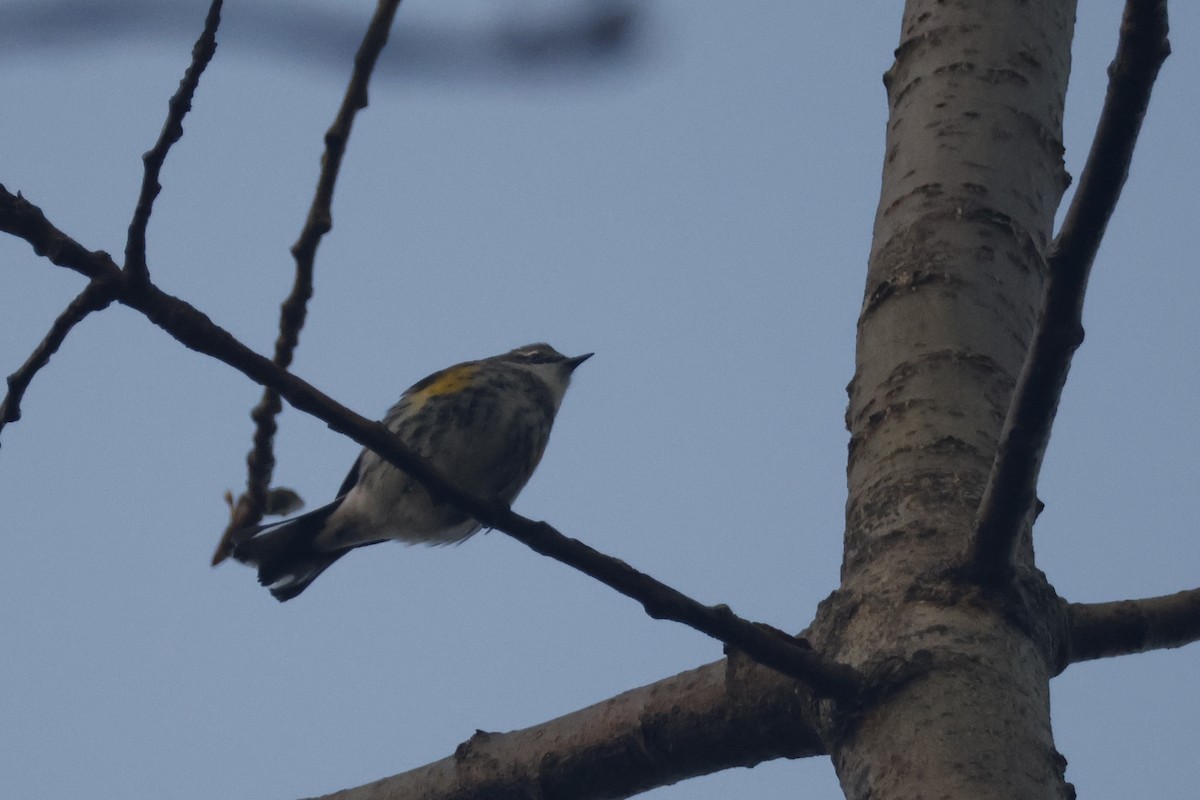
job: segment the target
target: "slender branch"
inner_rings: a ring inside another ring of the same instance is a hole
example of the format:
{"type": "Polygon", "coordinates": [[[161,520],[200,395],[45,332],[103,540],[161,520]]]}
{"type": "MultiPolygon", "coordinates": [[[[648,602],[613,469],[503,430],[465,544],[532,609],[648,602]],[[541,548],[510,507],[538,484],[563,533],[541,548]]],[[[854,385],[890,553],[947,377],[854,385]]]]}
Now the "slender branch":
{"type": "Polygon", "coordinates": [[[636,689],[572,713],[523,730],[501,733],[478,732],[448,757],[406,772],[326,796],[323,800],[378,800],[401,797],[478,799],[506,797],[570,798],[574,800],[621,797],[736,766],[750,766],[776,758],[802,758],[825,753],[811,717],[812,697],[786,678],[756,665],[735,672],[722,660],[636,689]]]}
{"type": "Polygon", "coordinates": [[[31,245],[36,255],[43,257],[57,266],[73,270],[94,281],[102,280],[116,285],[121,282],[121,271],[106,251],[90,251],[51,224],[39,208],[26,200],[20,193],[13,195],[0,183],[0,230],[22,239],[31,245]]]}
{"type": "Polygon", "coordinates": [[[332,430],[348,436],[421,482],[436,500],[455,504],[484,525],[506,533],[535,550],[583,572],[641,603],[652,617],[680,622],[730,645],[756,661],[806,683],[817,696],[851,700],[858,694],[863,680],[854,669],[827,660],[804,642],[771,628],[741,619],[724,606],[707,607],[620,561],[564,536],[546,523],[523,518],[498,499],[481,499],[465,493],[409,448],[383,424],[365,419],[250,349],[185,301],[162,292],[153,283],[128,280],[105,252],[89,252],[53,226],[38,209],[0,186],[0,230],[22,237],[38,252],[54,251],[62,265],[86,275],[109,276],[118,302],[137,310],[187,347],[226,363],[262,385],[274,388],[295,408],[323,420],[332,430]]]}
{"type": "MultiPolygon", "coordinates": [[[[367,87],[372,71],[386,43],[400,0],[381,0],[369,25],[355,58],[351,79],[335,119],[324,138],[325,146],[317,188],[302,231],[291,251],[297,265],[293,287],[281,307],[280,332],[275,344],[273,362],[284,370],[290,366],[306,318],[307,304],[312,295],[315,254],[321,239],[332,227],[332,197],[345,149],[356,114],[368,105],[367,87]]],[[[212,565],[220,564],[232,552],[235,535],[257,523],[263,515],[274,467],[273,438],[277,429],[276,418],[282,409],[279,394],[269,387],[250,414],[255,426],[252,449],[247,456],[247,490],[236,500],[229,522],[213,555],[212,565]]]]}
{"type": "Polygon", "coordinates": [[[202,74],[216,51],[216,31],[219,25],[222,0],[212,0],[203,29],[192,50],[192,59],[182,78],[178,89],[169,102],[169,112],[159,137],[152,149],[143,155],[144,171],[142,184],[128,232],[125,256],[125,269],[135,281],[148,281],[149,277],[146,261],[146,232],[154,202],[162,187],[158,179],[170,147],[183,136],[182,121],[191,108],[192,100],[202,74]]]}
{"type": "Polygon", "coordinates": [[[1143,599],[1091,604],[1069,604],[1068,609],[1068,646],[1064,666],[1088,660],[1183,646],[1200,640],[1200,588],[1169,595],[1143,599]]]}
{"type": "Polygon", "coordinates": [[[8,390],[0,406],[0,431],[7,423],[18,421],[21,416],[20,405],[24,395],[37,372],[47,365],[52,355],[56,353],[71,330],[89,314],[107,307],[113,300],[112,288],[103,281],[92,281],[67,307],[56,319],[46,335],[23,365],[7,379],[8,390]]]}
{"type": "Polygon", "coordinates": [[[1169,52],[1166,0],[1128,0],[1124,12],[1117,54],[1109,69],[1110,83],[1092,147],[1075,194],[1060,231],[1047,256],[1049,274],[1042,313],[1002,431],[993,467],[976,518],[971,560],[975,572],[985,581],[1000,584],[1011,580],[1014,553],[1021,529],[1036,497],[1037,481],[1073,353],[1083,341],[1082,307],[1091,266],[1126,179],[1138,135],[1157,73],[1169,52]]]}

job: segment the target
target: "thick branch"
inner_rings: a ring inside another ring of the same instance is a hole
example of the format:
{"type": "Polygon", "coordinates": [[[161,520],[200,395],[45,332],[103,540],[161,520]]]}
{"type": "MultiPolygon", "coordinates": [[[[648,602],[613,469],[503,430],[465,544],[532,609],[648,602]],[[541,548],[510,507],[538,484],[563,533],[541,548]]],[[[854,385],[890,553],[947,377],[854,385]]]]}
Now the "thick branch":
{"type": "Polygon", "coordinates": [[[1138,135],[1158,70],[1169,53],[1166,0],[1127,0],[1117,54],[1109,68],[1110,82],[1092,148],[1062,227],[1047,256],[1049,274],[1042,313],[1003,428],[997,452],[977,516],[971,558],[975,572],[985,581],[1002,584],[1011,579],[1015,546],[1036,495],[1037,481],[1073,353],[1083,340],[1082,309],[1090,269],[1127,175],[1138,135]]]}
{"type": "MultiPolygon", "coordinates": [[[[313,293],[314,259],[320,240],[332,227],[332,197],[344,152],[356,114],[368,104],[367,86],[376,62],[386,43],[400,0],[381,0],[357,52],[350,82],[334,121],[325,136],[325,150],[317,186],[304,227],[292,250],[296,265],[293,287],[280,308],[280,332],[275,344],[273,362],[284,370],[290,366],[306,318],[307,304],[313,293]]],[[[247,457],[247,488],[235,503],[230,519],[212,558],[212,565],[220,564],[233,550],[235,534],[256,524],[263,515],[274,467],[273,438],[277,429],[276,418],[282,409],[279,394],[269,386],[251,413],[255,428],[252,448],[247,457]]]]}
{"type": "Polygon", "coordinates": [[[220,23],[222,0],[213,0],[208,11],[202,33],[193,46],[192,59],[176,92],[169,101],[169,112],[159,137],[152,149],[143,155],[144,171],[143,180],[127,236],[125,268],[133,280],[146,281],[149,277],[146,261],[146,232],[154,201],[161,190],[159,176],[169,150],[183,135],[182,121],[191,108],[191,103],[202,74],[216,51],[216,31],[220,23]]]}
{"type": "Polygon", "coordinates": [[[111,286],[102,281],[92,281],[68,306],[56,319],[46,335],[23,365],[7,378],[8,390],[0,407],[0,431],[7,423],[19,420],[21,415],[20,403],[33,378],[49,361],[52,355],[56,353],[71,330],[89,314],[107,307],[113,299],[111,286]]]}
{"type": "Polygon", "coordinates": [[[1143,599],[1091,604],[1072,604],[1068,606],[1069,623],[1067,653],[1063,666],[1088,660],[1183,646],[1200,640],[1200,588],[1169,595],[1143,599]]]}
{"type": "Polygon", "coordinates": [[[0,229],[28,240],[38,253],[54,250],[62,265],[85,274],[106,276],[114,283],[117,301],[137,310],[189,348],[226,363],[262,385],[272,387],[294,407],[327,423],[330,428],[360,443],[421,482],[436,499],[455,504],[488,527],[500,530],[537,551],[582,571],[641,603],[652,617],[682,622],[743,652],[755,660],[804,682],[819,696],[852,699],[858,692],[862,681],[854,670],[826,660],[802,641],[768,627],[743,620],[723,606],[707,607],[620,561],[564,536],[547,524],[522,517],[497,500],[476,498],[462,491],[411,450],[381,423],[367,420],[251,350],[188,303],[163,292],[151,283],[128,281],[106,253],[87,251],[49,223],[40,210],[0,186],[0,229]]]}
{"type": "Polygon", "coordinates": [[[579,800],[620,797],[736,766],[750,766],[779,757],[800,758],[824,753],[819,737],[808,719],[812,709],[811,697],[777,673],[755,666],[732,672],[727,661],[719,661],[628,692],[598,704],[527,729],[500,734],[477,732],[450,756],[417,769],[327,796],[324,800],[382,800],[386,798],[419,797],[429,800],[458,800],[530,797],[579,800]]]}

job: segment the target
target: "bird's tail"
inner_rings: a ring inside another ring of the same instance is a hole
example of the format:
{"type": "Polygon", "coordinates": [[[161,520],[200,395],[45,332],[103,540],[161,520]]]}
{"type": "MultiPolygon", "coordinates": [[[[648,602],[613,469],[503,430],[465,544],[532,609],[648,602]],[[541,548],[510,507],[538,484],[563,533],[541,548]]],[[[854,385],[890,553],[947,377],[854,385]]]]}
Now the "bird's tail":
{"type": "Polygon", "coordinates": [[[272,596],[282,602],[296,597],[324,571],[350,549],[330,550],[318,548],[317,539],[329,517],[341,505],[342,497],[332,503],[294,518],[279,522],[260,526],[249,536],[233,547],[232,555],[237,561],[257,567],[259,582],[268,588],[272,596]]]}

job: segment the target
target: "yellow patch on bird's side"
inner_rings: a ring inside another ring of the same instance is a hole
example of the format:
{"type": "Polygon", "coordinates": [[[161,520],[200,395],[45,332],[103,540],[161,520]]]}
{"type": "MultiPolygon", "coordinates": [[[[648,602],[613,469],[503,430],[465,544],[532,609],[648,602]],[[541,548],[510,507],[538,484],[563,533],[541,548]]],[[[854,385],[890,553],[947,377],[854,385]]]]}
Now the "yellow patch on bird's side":
{"type": "Polygon", "coordinates": [[[433,397],[460,392],[469,386],[473,378],[478,371],[478,366],[474,364],[465,364],[452,367],[433,374],[414,385],[408,394],[411,399],[422,403],[433,397]]]}

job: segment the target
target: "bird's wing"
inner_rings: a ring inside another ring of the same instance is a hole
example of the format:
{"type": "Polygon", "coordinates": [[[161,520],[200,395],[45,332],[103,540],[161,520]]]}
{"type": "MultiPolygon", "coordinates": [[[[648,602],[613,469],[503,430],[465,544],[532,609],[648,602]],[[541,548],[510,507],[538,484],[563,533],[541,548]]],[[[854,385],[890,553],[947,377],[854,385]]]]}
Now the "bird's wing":
{"type": "Polygon", "coordinates": [[[341,498],[350,491],[358,481],[360,469],[364,454],[360,453],[340,487],[335,497],[341,498]]]}

